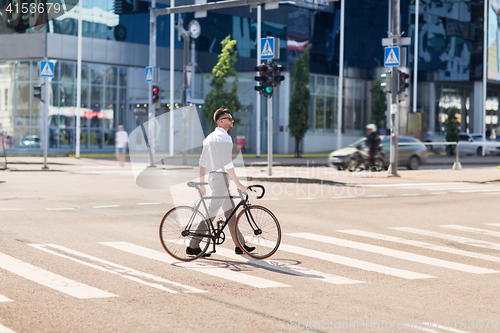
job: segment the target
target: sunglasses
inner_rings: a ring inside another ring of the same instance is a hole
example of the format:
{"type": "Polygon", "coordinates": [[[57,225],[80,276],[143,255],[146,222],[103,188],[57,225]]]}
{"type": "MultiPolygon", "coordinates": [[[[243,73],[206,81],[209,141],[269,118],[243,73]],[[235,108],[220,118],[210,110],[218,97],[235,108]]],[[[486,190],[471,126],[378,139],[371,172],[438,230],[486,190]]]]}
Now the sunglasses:
{"type": "Polygon", "coordinates": [[[220,119],[220,120],[229,119],[230,121],[234,121],[233,120],[232,116],[227,117],[221,118],[220,119]]]}

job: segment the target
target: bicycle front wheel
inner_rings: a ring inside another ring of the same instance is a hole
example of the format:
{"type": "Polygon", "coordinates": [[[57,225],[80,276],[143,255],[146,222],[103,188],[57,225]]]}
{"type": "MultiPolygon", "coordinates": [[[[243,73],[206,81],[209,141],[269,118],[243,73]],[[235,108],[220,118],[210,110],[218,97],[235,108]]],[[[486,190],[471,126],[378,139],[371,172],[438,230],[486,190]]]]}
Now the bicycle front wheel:
{"type": "Polygon", "coordinates": [[[270,210],[262,206],[252,205],[242,210],[239,214],[235,223],[235,232],[238,245],[246,254],[255,259],[264,259],[274,254],[278,249],[281,239],[281,229],[278,220],[270,210]],[[252,251],[248,251],[247,248],[256,247],[252,251]]]}
{"type": "Polygon", "coordinates": [[[182,261],[190,261],[201,257],[206,251],[210,243],[210,231],[207,220],[202,213],[189,206],[179,206],[173,208],[166,213],[162,219],[159,231],[160,238],[163,248],[173,257],[182,261]]]}

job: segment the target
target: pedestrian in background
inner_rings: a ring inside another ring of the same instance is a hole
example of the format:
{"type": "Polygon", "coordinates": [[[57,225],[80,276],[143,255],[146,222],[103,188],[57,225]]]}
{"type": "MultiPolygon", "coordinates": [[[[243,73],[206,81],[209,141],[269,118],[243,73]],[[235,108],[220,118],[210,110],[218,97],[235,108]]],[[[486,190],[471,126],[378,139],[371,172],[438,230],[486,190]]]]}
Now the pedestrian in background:
{"type": "Polygon", "coordinates": [[[125,161],[125,157],[126,149],[128,145],[128,135],[126,131],[124,131],[124,129],[123,125],[119,125],[118,128],[115,139],[116,155],[118,162],[121,167],[124,167],[125,161]]]}
{"type": "Polygon", "coordinates": [[[380,148],[380,145],[381,141],[379,136],[377,132],[377,128],[375,124],[370,124],[366,126],[368,132],[366,141],[366,145],[369,149],[369,170],[374,170],[375,168],[375,157],[380,148]]]}
{"type": "MultiPolygon", "coordinates": [[[[424,142],[432,142],[433,140],[433,133],[431,129],[429,128],[425,134],[424,142]]],[[[433,149],[432,145],[429,145],[428,148],[428,150],[432,152],[433,150],[433,149]]]]}

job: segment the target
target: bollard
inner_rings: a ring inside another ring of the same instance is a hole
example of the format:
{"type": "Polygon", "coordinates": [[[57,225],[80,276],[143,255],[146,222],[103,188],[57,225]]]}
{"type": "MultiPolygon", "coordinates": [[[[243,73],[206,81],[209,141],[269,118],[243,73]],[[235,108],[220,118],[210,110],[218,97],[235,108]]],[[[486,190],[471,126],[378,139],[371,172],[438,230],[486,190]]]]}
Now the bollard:
{"type": "Polygon", "coordinates": [[[456,145],[456,161],[453,165],[452,169],[455,170],[462,170],[462,167],[460,162],[459,161],[459,142],[457,142],[456,145]]]}

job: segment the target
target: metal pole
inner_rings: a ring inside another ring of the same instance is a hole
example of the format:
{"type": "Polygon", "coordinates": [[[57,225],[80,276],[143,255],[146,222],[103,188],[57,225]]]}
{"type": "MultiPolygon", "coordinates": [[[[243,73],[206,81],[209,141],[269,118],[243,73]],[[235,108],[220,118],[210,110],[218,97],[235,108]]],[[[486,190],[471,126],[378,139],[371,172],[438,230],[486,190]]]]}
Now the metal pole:
{"type": "MultiPolygon", "coordinates": [[[[488,17],[488,4],[489,6],[488,0],[484,0],[484,8],[483,41],[483,102],[482,137],[483,142],[485,142],[486,118],[486,110],[487,88],[487,54],[488,50],[487,41],[488,17]]],[[[485,156],[485,148],[483,145],[482,152],[482,156],[485,156]]]]}
{"type": "Polygon", "coordinates": [[[339,62],[339,70],[338,93],[338,101],[337,120],[338,124],[337,135],[337,149],[342,149],[342,128],[343,94],[343,82],[344,60],[344,28],[345,22],[344,24],[345,12],[345,0],[341,0],[341,12],[340,35],[340,39],[339,62]]]}
{"type": "Polygon", "coordinates": [[[268,104],[267,108],[268,116],[268,176],[272,176],[273,153],[273,118],[272,101],[272,97],[268,97],[267,100],[268,104]]]}
{"type": "Polygon", "coordinates": [[[152,96],[152,90],[153,86],[156,82],[156,19],[155,10],[156,4],[156,0],[151,0],[150,17],[150,32],[149,55],[149,66],[152,67],[153,81],[148,83],[148,121],[149,119],[148,134],[149,146],[151,150],[150,159],[150,167],[155,167],[154,155],[155,153],[155,135],[153,119],[155,118],[155,105],[153,105],[152,96]]]}
{"type": "Polygon", "coordinates": [[[182,101],[181,101],[183,108],[183,165],[187,165],[187,133],[188,129],[187,118],[187,110],[186,91],[188,86],[187,83],[187,75],[186,71],[189,61],[189,35],[184,34],[183,39],[184,37],[184,47],[183,70],[183,84],[182,101]]]}
{"type": "MultiPolygon", "coordinates": [[[[261,146],[261,102],[260,93],[256,91],[256,119],[257,117],[256,126],[256,156],[260,158],[261,146]]],[[[261,23],[262,19],[261,10],[261,6],[260,3],[257,7],[257,61],[257,65],[261,65],[261,23]]]]}
{"type": "MultiPolygon", "coordinates": [[[[391,92],[387,92],[386,97],[386,102],[387,106],[386,113],[386,127],[392,128],[391,104],[391,92]]],[[[388,37],[392,37],[392,0],[388,0],[388,37]]],[[[392,138],[390,140],[392,143],[392,138]]],[[[392,150],[392,145],[391,147],[391,152],[392,150]]],[[[390,77],[389,80],[392,80],[390,77]]],[[[392,85],[392,81],[391,82],[392,85]]]]}
{"type": "Polygon", "coordinates": [[[413,86],[413,112],[417,112],[417,87],[418,65],[418,58],[419,24],[419,1],[421,0],[415,0],[416,5],[415,10],[415,30],[414,37],[415,35],[414,46],[414,65],[413,86]]]}
{"type": "MultiPolygon", "coordinates": [[[[47,170],[49,169],[47,165],[48,145],[48,132],[49,134],[48,127],[48,108],[50,103],[49,96],[49,78],[45,76],[44,80],[45,90],[45,94],[44,98],[45,102],[43,104],[43,119],[42,123],[43,127],[43,147],[44,163],[42,169],[43,170],[47,170]]],[[[47,61],[47,57],[45,60],[47,61]]]]}
{"type": "MultiPolygon", "coordinates": [[[[175,14],[171,14],[170,17],[170,88],[169,92],[170,92],[169,96],[170,104],[170,114],[169,118],[170,122],[169,137],[169,153],[170,157],[174,157],[174,104],[175,106],[174,99],[174,66],[175,36],[175,14]]],[[[175,7],[175,0],[171,0],[171,8],[175,7]]]]}
{"type": "Polygon", "coordinates": [[[76,139],[75,158],[80,158],[80,142],[81,122],[80,118],[81,112],[81,83],[82,61],[82,12],[83,8],[82,4],[83,0],[79,0],[78,29],[77,64],[77,91],[76,114],[76,139]]]}
{"type": "MultiPolygon", "coordinates": [[[[189,85],[189,86],[191,90],[191,99],[193,100],[195,95],[195,75],[196,69],[195,52],[196,48],[195,47],[195,41],[196,40],[192,39],[191,44],[191,79],[189,85]]],[[[191,101],[191,105],[192,103],[194,105],[193,101],[191,101]]]]}
{"type": "MultiPolygon", "coordinates": [[[[391,117],[392,121],[391,128],[391,153],[390,160],[391,162],[389,170],[389,176],[398,176],[397,169],[398,171],[398,143],[399,121],[398,89],[398,67],[393,67],[391,78],[392,79],[391,90],[392,97],[391,106],[391,117]]],[[[392,36],[398,36],[399,38],[400,32],[399,22],[400,14],[400,4],[399,0],[392,0],[392,36]]]]}

